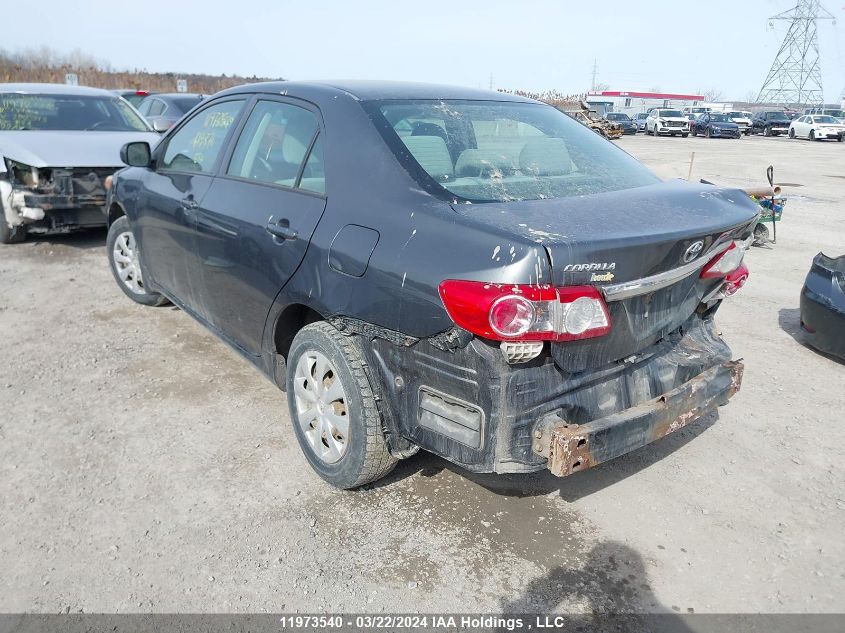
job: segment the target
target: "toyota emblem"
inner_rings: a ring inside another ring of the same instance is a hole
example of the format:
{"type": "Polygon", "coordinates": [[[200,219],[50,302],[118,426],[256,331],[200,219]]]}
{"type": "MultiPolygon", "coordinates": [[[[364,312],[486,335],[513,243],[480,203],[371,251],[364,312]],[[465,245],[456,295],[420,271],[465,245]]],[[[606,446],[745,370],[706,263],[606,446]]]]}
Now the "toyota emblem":
{"type": "Polygon", "coordinates": [[[684,254],[683,259],[684,263],[690,263],[700,255],[704,248],[704,243],[702,240],[698,240],[690,245],[686,250],[684,254]]]}

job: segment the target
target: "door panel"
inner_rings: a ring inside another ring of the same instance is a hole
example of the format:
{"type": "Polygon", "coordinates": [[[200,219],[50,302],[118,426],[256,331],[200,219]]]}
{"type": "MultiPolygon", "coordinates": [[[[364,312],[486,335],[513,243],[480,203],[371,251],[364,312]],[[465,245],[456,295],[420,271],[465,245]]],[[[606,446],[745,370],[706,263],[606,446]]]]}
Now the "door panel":
{"type": "Polygon", "coordinates": [[[150,169],[144,179],[144,187],[139,198],[136,226],[147,273],[167,294],[189,306],[196,305],[198,286],[193,270],[197,268],[195,233],[197,207],[201,202],[214,179],[208,174],[159,173],[150,169]]]}
{"type": "Polygon", "coordinates": [[[212,184],[198,217],[197,230],[197,249],[202,275],[202,301],[208,312],[208,319],[226,338],[249,353],[256,355],[260,353],[264,324],[274,299],[301,262],[326,203],[324,198],[280,188],[225,178],[216,178],[212,184]],[[268,222],[278,234],[287,233],[290,239],[275,235],[268,230],[268,222]]]}
{"type": "Polygon", "coordinates": [[[174,133],[167,138],[156,152],[154,168],[147,170],[138,200],[136,226],[148,276],[169,296],[196,312],[198,316],[206,317],[201,301],[201,280],[196,252],[196,219],[201,204],[212,183],[214,174],[231,131],[234,127],[246,97],[213,102],[192,116],[174,133]]]}

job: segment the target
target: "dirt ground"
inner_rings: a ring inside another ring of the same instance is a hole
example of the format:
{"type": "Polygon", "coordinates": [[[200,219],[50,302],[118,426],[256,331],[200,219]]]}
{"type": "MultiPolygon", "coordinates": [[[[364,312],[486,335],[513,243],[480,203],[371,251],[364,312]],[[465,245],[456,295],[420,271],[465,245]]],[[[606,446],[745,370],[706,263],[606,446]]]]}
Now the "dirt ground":
{"type": "Polygon", "coordinates": [[[424,453],[402,462],[387,480],[356,492],[335,491],[311,473],[296,443],[283,394],[182,311],[135,306],[120,292],[107,269],[104,231],[0,247],[0,598],[1,612],[346,611],[501,611],[830,612],[845,612],[845,365],[802,346],[798,322],[799,290],[813,256],[822,249],[832,256],[845,253],[845,144],[762,138],[722,140],[636,137],[617,142],[664,177],[686,177],[694,150],[693,177],[731,185],[763,185],[769,163],[791,197],[774,247],[753,249],[746,259],[753,274],[746,288],[722,307],[717,319],[736,356],[747,362],[743,391],[711,417],[625,457],[571,477],[472,475],[424,453]]]}

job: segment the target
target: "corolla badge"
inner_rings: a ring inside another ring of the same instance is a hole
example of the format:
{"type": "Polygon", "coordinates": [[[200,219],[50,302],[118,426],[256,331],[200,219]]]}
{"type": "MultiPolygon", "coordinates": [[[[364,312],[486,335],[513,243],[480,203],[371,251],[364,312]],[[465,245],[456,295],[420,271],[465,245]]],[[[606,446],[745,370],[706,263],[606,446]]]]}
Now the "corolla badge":
{"type": "Polygon", "coordinates": [[[683,256],[684,263],[690,263],[700,255],[704,248],[704,243],[701,239],[697,241],[692,243],[686,250],[683,256]]]}

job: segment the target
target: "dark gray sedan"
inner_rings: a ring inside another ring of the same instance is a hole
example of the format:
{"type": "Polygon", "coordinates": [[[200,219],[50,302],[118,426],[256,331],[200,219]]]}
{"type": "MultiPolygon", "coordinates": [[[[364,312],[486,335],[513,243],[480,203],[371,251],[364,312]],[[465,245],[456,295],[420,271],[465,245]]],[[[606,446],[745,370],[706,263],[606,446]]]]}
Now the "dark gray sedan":
{"type": "Polygon", "coordinates": [[[122,154],[129,167],[117,174],[109,206],[108,254],[115,280],[130,299],[151,306],[171,301],[202,323],[285,391],[296,437],[315,472],[336,486],[350,489],[383,476],[401,459],[423,448],[476,472],[521,473],[545,469],[561,477],[599,464],[673,432],[727,401],[740,388],[742,369],[713,323],[716,310],[748,277],[742,259],[760,208],[741,192],[679,181],[663,182],[629,155],[552,106],[510,94],[443,86],[374,82],[273,82],[239,87],[219,93],[190,112],[152,151],[145,143],[127,144],[122,154]]]}

